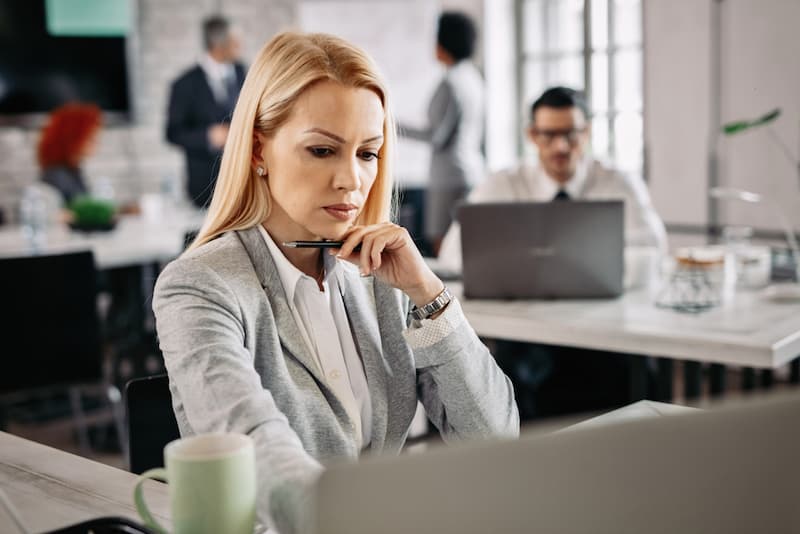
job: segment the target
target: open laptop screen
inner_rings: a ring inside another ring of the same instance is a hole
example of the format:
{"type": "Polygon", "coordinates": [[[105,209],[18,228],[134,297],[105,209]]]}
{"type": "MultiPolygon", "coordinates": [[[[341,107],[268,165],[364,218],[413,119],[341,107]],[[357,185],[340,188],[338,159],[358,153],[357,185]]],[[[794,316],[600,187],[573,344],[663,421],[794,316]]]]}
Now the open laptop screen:
{"type": "Polygon", "coordinates": [[[458,208],[458,217],[461,227],[464,293],[468,298],[579,298],[614,297],[622,292],[624,256],[624,210],[622,201],[571,201],[567,202],[527,202],[464,204],[458,208]]]}

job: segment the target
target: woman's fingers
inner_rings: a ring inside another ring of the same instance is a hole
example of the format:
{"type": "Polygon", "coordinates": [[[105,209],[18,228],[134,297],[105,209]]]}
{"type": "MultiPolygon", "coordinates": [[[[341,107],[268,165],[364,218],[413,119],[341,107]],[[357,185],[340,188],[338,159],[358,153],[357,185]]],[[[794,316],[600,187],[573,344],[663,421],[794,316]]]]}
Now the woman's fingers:
{"type": "Polygon", "coordinates": [[[394,244],[401,244],[405,234],[405,229],[390,222],[366,227],[353,227],[346,236],[342,247],[336,252],[336,256],[359,265],[362,275],[370,275],[384,264],[382,255],[387,249],[392,249],[394,244]],[[357,259],[353,256],[355,249],[360,244],[360,252],[357,259]]]}
{"type": "Polygon", "coordinates": [[[336,254],[336,256],[345,259],[349,259],[355,248],[361,243],[363,235],[367,231],[368,227],[352,227],[346,236],[345,236],[343,245],[336,254]]]}

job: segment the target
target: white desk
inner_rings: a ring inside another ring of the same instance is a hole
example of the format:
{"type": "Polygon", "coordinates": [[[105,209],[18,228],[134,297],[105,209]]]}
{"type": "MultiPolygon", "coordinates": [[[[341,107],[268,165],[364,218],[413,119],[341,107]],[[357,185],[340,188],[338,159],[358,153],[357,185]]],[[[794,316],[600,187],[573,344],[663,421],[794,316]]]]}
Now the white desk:
{"type": "MultiPolygon", "coordinates": [[[[43,532],[103,516],[120,516],[139,521],[133,502],[132,493],[137,476],[127,472],[5,433],[0,432],[0,486],[4,489],[13,505],[17,508],[26,527],[32,532],[43,532]]],[[[145,494],[150,509],[162,524],[169,524],[169,506],[167,486],[157,481],[146,481],[145,494]]],[[[0,533],[14,532],[13,524],[0,507],[0,533]]]]}
{"type": "Polygon", "coordinates": [[[20,227],[16,226],[0,228],[0,258],[64,252],[89,249],[93,251],[97,268],[103,269],[168,261],[178,256],[183,250],[185,232],[198,230],[203,220],[204,212],[190,208],[175,210],[166,214],[160,221],[152,221],[140,216],[122,216],[114,231],[86,233],[72,231],[66,225],[58,225],[49,227],[42,247],[37,251],[31,248],[20,227]]]}
{"type": "MultiPolygon", "coordinates": [[[[650,297],[643,291],[631,291],[617,299],[599,300],[521,301],[462,300],[462,306],[472,326],[480,336],[517,341],[550,344],[583,348],[761,368],[776,368],[800,356],[800,304],[777,303],[766,299],[757,292],[740,292],[729,305],[693,315],[655,307],[650,297]]],[[[455,295],[461,296],[462,286],[457,282],[449,282],[449,286],[455,295]]]]}

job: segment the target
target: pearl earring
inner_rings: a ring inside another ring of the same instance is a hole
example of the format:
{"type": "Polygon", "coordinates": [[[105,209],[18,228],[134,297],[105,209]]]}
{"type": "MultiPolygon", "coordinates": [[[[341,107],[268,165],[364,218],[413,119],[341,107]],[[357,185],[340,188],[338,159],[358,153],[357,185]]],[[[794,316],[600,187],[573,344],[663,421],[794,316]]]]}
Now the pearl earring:
{"type": "Polygon", "coordinates": [[[259,177],[260,176],[264,176],[265,172],[264,168],[260,166],[258,166],[256,171],[259,177]]]}

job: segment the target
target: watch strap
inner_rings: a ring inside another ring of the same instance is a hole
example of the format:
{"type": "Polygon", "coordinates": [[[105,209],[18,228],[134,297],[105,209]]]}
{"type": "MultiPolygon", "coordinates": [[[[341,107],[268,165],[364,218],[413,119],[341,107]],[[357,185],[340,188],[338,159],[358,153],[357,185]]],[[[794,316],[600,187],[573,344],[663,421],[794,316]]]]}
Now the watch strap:
{"type": "Polygon", "coordinates": [[[452,295],[446,286],[445,286],[443,290],[430,302],[420,307],[414,306],[410,312],[412,317],[417,320],[421,320],[426,319],[447,306],[452,299],[452,295]]]}

